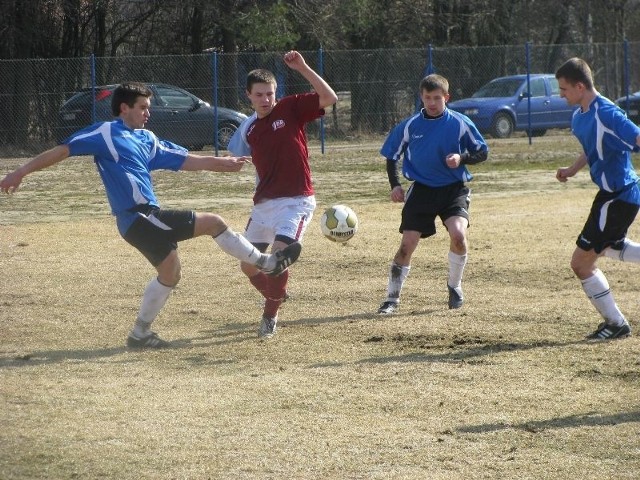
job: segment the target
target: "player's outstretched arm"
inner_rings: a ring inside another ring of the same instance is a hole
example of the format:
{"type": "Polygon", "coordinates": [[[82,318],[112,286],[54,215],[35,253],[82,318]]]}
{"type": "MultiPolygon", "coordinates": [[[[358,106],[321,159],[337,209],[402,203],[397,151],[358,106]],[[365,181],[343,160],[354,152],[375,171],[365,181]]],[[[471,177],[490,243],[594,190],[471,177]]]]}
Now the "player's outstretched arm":
{"type": "Polygon", "coordinates": [[[5,176],[0,182],[0,191],[7,193],[12,193],[16,191],[25,176],[31,173],[51,166],[63,160],[69,156],[69,149],[67,145],[59,145],[38,155],[28,162],[5,176]]]}
{"type": "Polygon", "coordinates": [[[333,89],[327,84],[325,80],[312,69],[308,65],[301,54],[296,51],[289,51],[284,56],[284,63],[290,68],[297,71],[308,81],[319,96],[319,104],[320,108],[325,108],[334,104],[337,102],[338,98],[333,89]]]}
{"type": "Polygon", "coordinates": [[[236,172],[241,170],[246,163],[251,163],[251,157],[244,156],[240,157],[236,157],[230,156],[226,157],[206,156],[193,154],[189,153],[185,161],[182,166],[181,170],[190,171],[200,171],[204,170],[222,172],[236,172]]]}

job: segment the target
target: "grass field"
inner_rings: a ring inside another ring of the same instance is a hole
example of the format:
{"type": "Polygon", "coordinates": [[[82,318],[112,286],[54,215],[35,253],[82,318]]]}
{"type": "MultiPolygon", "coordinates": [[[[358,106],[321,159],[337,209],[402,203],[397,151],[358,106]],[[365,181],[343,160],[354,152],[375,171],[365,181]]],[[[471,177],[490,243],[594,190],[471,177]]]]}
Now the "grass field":
{"type": "MultiPolygon", "coordinates": [[[[401,206],[388,201],[388,186],[378,143],[329,145],[325,156],[311,148],[319,208],[305,239],[302,259],[291,269],[290,300],[282,307],[279,333],[267,343],[256,338],[261,302],[237,267],[210,239],[200,238],[180,244],[183,278],[153,327],[174,346],[164,351],[128,351],[123,345],[139,306],[140,295],[155,271],[118,236],[91,159],[78,157],[26,178],[20,191],[0,199],[0,479],[636,479],[640,470],[640,336],[598,344],[583,339],[600,321],[569,267],[569,257],[596,190],[585,171],[563,186],[553,179],[557,167],[574,161],[578,145],[567,135],[536,137],[532,146],[524,138],[490,141],[490,161],[473,169],[469,263],[463,280],[466,302],[462,310],[447,310],[446,273],[447,234],[442,229],[417,250],[398,316],[380,318],[374,313],[384,296],[389,263],[399,243],[398,225],[401,206]],[[341,246],[321,237],[318,221],[323,208],[333,203],[347,203],[358,213],[361,228],[355,238],[341,246]]],[[[242,231],[249,211],[253,171],[236,174],[158,172],[155,190],[164,206],[221,212],[235,230],[242,231]]],[[[640,332],[640,266],[604,259],[599,263],[635,333],[640,332]]],[[[25,159],[0,159],[1,177],[25,159]]],[[[632,227],[630,238],[640,238],[638,226],[632,227]]]]}

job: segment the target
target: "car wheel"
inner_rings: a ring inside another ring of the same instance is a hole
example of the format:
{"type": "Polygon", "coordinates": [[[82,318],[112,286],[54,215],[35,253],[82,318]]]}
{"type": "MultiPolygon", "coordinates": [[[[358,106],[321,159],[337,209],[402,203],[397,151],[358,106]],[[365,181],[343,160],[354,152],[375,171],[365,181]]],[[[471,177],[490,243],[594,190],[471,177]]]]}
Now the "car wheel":
{"type": "Polygon", "coordinates": [[[512,118],[509,114],[505,113],[498,113],[495,117],[492,126],[491,133],[494,137],[499,138],[506,138],[510,137],[513,132],[514,128],[514,123],[512,118]]]}
{"type": "Polygon", "coordinates": [[[230,122],[224,122],[219,125],[218,132],[218,149],[227,149],[228,145],[231,138],[239,126],[230,122]]]}

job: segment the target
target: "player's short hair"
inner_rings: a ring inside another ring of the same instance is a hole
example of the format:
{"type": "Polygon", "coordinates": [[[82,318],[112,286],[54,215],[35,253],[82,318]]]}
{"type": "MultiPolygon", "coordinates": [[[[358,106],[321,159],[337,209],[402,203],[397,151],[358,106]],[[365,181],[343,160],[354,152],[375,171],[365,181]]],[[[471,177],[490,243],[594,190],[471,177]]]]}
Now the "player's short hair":
{"type": "Polygon", "coordinates": [[[112,114],[116,117],[120,115],[120,107],[122,103],[126,103],[129,107],[133,107],[139,97],[142,96],[148,98],[152,98],[152,91],[145,84],[138,82],[126,82],[117,86],[113,93],[111,104],[112,114]]]}
{"type": "Polygon", "coordinates": [[[275,87],[277,84],[274,74],[270,71],[265,69],[254,69],[248,73],[246,81],[246,88],[247,92],[251,92],[253,85],[257,83],[262,83],[273,84],[275,87]]]}
{"type": "Polygon", "coordinates": [[[449,84],[448,80],[444,77],[440,75],[436,74],[430,74],[423,78],[420,83],[419,88],[420,93],[424,91],[430,92],[438,89],[442,90],[445,95],[449,93],[449,84]]]}
{"type": "Polygon", "coordinates": [[[565,62],[562,66],[558,68],[555,74],[556,79],[564,78],[569,84],[574,85],[581,82],[588,90],[593,90],[594,84],[592,71],[586,61],[577,57],[573,57],[565,62]]]}

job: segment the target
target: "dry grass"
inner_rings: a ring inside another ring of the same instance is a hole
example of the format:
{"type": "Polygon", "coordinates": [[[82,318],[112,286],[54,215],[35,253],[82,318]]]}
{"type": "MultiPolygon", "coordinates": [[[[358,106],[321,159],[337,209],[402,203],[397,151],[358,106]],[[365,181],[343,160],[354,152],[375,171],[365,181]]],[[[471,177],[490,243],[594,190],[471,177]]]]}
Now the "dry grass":
{"type": "MultiPolygon", "coordinates": [[[[573,159],[575,147],[567,136],[537,138],[531,147],[523,139],[492,142],[492,162],[474,169],[470,261],[465,274],[466,307],[456,312],[446,309],[446,234],[442,231],[419,247],[404,293],[401,314],[385,319],[372,314],[384,296],[388,264],[398,244],[399,206],[388,203],[386,177],[375,146],[335,146],[323,158],[314,150],[314,166],[321,207],[338,201],[350,204],[360,216],[359,234],[346,245],[335,245],[321,237],[316,218],[306,237],[303,258],[291,271],[291,300],[283,306],[280,332],[270,342],[260,342],[256,334],[261,302],[232,260],[222,254],[210,239],[200,238],[180,245],[184,278],[158,319],[155,329],[174,342],[174,348],[156,352],[128,352],[123,346],[143,289],[153,272],[141,256],[120,239],[106,208],[97,175],[88,160],[71,161],[28,178],[19,194],[0,197],[0,313],[0,478],[5,479],[289,479],[336,479],[637,478],[640,459],[640,336],[596,345],[581,340],[599,321],[567,263],[594,193],[585,173],[565,186],[553,180],[554,168],[573,159]]],[[[157,191],[164,205],[220,210],[235,229],[242,230],[249,207],[252,173],[236,175],[159,173],[157,191]]],[[[601,265],[622,308],[639,332],[638,266],[603,260],[601,265]]],[[[0,159],[0,175],[22,161],[0,159]]]]}

